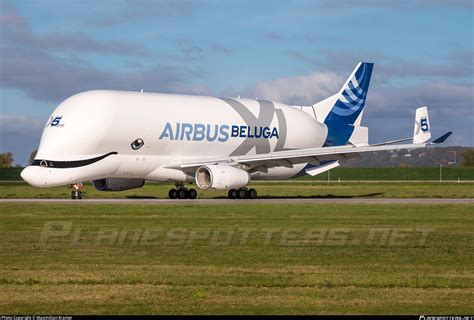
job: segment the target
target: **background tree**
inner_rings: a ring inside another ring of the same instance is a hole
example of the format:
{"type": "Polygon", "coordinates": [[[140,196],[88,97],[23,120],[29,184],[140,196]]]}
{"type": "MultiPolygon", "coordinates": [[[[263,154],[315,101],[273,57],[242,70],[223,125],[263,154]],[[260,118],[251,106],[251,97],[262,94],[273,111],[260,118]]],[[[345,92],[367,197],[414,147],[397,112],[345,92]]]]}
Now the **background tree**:
{"type": "Polygon", "coordinates": [[[468,149],[465,149],[462,153],[462,158],[461,165],[467,167],[474,167],[474,149],[472,148],[468,149]]]}
{"type": "Polygon", "coordinates": [[[36,150],[38,149],[34,150],[31,152],[28,164],[31,164],[35,158],[38,150],[36,150]]]}
{"type": "Polygon", "coordinates": [[[8,168],[12,167],[13,161],[14,161],[13,156],[11,152],[6,152],[8,153],[0,153],[0,168],[8,168]]]}

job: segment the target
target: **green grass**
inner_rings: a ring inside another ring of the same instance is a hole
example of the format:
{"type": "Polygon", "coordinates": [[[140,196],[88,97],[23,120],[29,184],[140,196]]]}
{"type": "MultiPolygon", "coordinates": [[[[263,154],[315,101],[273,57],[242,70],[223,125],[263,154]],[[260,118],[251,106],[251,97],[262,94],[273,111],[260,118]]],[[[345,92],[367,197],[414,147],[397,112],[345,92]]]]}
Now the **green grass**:
{"type": "MultiPolygon", "coordinates": [[[[435,183],[431,182],[421,183],[362,183],[358,182],[346,183],[334,183],[302,181],[291,181],[286,183],[264,182],[254,183],[250,186],[257,189],[259,197],[281,197],[286,198],[307,197],[322,198],[339,197],[343,198],[356,197],[397,198],[408,198],[412,197],[429,198],[433,197],[440,198],[474,198],[474,183],[435,183]]],[[[22,182],[0,182],[0,198],[69,198],[71,190],[66,187],[42,188],[32,187],[22,182]]],[[[171,184],[148,183],[144,187],[120,192],[105,192],[97,191],[91,184],[87,184],[83,190],[85,198],[167,198],[171,184]]],[[[205,191],[198,189],[198,198],[218,198],[227,197],[227,191],[205,191]]]]}
{"type": "Polygon", "coordinates": [[[154,206],[150,205],[101,205],[9,204],[0,204],[0,314],[87,314],[91,313],[164,314],[263,314],[338,314],[342,313],[373,314],[470,314],[474,312],[474,205],[252,205],[197,205],[154,206]],[[39,241],[47,223],[67,223],[54,229],[57,235],[39,241]],[[377,237],[375,242],[368,242],[372,228],[388,231],[388,241],[377,237]],[[425,243],[420,243],[420,230],[429,230],[425,243]],[[310,231],[326,235],[322,238],[306,237],[310,231]],[[247,240],[240,246],[244,231],[250,232],[247,240]],[[214,235],[230,236],[230,242],[214,235]],[[199,239],[189,241],[193,232],[199,239]],[[396,239],[397,235],[406,235],[405,239],[396,239]],[[128,235],[121,243],[120,234],[128,235]]]}

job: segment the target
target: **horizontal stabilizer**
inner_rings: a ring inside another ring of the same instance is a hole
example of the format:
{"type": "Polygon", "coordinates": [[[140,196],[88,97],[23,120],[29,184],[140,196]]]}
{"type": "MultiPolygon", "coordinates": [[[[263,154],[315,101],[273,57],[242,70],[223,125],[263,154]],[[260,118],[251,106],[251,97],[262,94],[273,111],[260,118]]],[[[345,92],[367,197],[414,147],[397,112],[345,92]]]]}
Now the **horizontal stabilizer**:
{"type": "Polygon", "coordinates": [[[453,132],[448,132],[446,133],[440,137],[432,141],[431,144],[440,144],[444,142],[451,136],[453,132]]]}

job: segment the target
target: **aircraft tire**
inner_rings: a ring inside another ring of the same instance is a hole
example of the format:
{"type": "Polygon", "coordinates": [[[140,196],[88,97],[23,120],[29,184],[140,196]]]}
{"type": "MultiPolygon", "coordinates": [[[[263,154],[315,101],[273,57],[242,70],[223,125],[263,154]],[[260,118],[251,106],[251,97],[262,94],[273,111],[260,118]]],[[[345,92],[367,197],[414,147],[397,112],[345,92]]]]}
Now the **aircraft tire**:
{"type": "Polygon", "coordinates": [[[257,198],[257,191],[254,189],[252,188],[248,190],[248,197],[249,199],[253,199],[257,198]]]}
{"type": "Polygon", "coordinates": [[[181,188],[177,190],[177,198],[180,199],[187,199],[189,195],[188,191],[186,189],[182,188],[181,188]]]}
{"type": "Polygon", "coordinates": [[[197,197],[197,191],[194,189],[189,189],[188,192],[189,198],[192,199],[196,199],[197,197]]]}
{"type": "Polygon", "coordinates": [[[170,189],[168,195],[170,199],[176,199],[177,197],[177,190],[175,189],[170,189]]]}
{"type": "Polygon", "coordinates": [[[244,199],[248,198],[248,194],[247,190],[242,188],[242,189],[237,190],[237,194],[239,199],[244,199]]]}
{"type": "Polygon", "coordinates": [[[237,190],[235,189],[230,189],[228,192],[228,198],[231,199],[236,199],[237,197],[237,190]]]}

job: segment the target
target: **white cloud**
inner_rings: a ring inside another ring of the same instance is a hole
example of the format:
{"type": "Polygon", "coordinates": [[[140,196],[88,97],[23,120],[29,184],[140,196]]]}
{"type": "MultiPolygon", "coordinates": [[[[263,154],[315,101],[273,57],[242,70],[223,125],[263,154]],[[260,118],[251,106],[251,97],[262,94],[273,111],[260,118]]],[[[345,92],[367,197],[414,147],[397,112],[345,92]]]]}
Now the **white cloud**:
{"type": "MultiPolygon", "coordinates": [[[[431,81],[427,80],[420,83],[403,86],[378,85],[374,83],[369,90],[363,124],[369,126],[372,143],[399,138],[411,135],[414,113],[416,108],[426,105],[430,108],[430,116],[433,127],[433,135],[440,135],[447,131],[454,131],[455,135],[447,143],[451,145],[472,145],[474,125],[474,92],[471,84],[458,84],[440,81],[431,81]]],[[[309,105],[322,100],[337,92],[342,86],[347,75],[342,76],[331,72],[316,72],[306,75],[279,78],[269,81],[261,81],[244,91],[246,96],[253,98],[266,99],[296,105],[309,105]]]]}
{"type": "Polygon", "coordinates": [[[253,98],[265,99],[297,105],[310,105],[320,101],[337,92],[342,85],[345,79],[337,74],[329,72],[314,72],[307,75],[294,76],[278,78],[268,82],[261,81],[256,83],[253,87],[245,90],[245,94],[253,98]]]}

